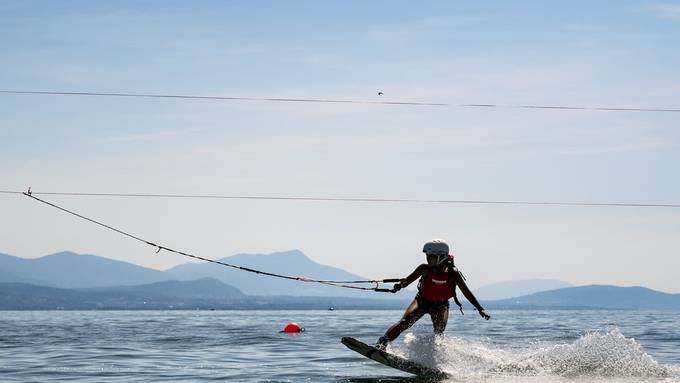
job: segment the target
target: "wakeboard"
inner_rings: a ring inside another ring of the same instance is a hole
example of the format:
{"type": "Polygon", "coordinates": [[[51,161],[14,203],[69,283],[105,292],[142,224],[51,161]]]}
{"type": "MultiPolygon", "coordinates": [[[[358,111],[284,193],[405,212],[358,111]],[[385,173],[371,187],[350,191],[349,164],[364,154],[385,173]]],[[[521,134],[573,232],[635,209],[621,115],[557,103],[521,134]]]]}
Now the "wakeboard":
{"type": "Polygon", "coordinates": [[[366,357],[382,364],[405,372],[424,377],[433,378],[439,378],[443,379],[449,376],[446,372],[433,368],[425,366],[371,346],[351,337],[342,337],[341,342],[348,348],[366,357]]]}

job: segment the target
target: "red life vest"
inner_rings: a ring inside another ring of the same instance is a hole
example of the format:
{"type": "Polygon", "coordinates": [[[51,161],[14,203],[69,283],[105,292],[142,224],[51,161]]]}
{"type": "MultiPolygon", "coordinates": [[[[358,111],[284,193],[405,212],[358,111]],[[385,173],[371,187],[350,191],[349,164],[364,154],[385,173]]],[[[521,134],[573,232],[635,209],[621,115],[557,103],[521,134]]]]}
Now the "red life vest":
{"type": "Polygon", "coordinates": [[[419,286],[420,295],[425,299],[432,302],[444,302],[454,296],[455,281],[450,280],[451,274],[450,270],[448,264],[443,271],[435,271],[430,267],[421,279],[419,286]]]}

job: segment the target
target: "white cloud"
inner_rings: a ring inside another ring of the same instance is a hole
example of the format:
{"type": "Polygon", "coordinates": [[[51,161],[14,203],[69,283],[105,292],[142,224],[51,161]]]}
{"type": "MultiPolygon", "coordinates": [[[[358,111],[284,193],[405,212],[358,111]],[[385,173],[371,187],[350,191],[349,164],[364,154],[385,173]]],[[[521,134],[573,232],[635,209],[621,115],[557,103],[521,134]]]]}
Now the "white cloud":
{"type": "Polygon", "coordinates": [[[676,21],[680,21],[680,5],[676,4],[664,4],[660,3],[646,7],[647,11],[652,13],[656,17],[660,19],[676,21]]]}

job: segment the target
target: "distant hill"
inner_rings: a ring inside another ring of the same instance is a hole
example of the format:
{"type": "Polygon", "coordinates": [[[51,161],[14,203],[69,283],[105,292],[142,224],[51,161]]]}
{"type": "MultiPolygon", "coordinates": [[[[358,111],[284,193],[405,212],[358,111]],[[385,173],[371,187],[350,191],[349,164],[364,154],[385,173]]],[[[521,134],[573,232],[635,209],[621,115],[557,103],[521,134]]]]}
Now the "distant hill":
{"type": "Polygon", "coordinates": [[[0,283],[0,309],[5,310],[32,310],[55,309],[75,309],[84,308],[95,309],[99,307],[88,300],[87,294],[79,291],[42,286],[38,286],[24,283],[10,283],[0,283]]]}
{"type": "Polygon", "coordinates": [[[408,303],[404,301],[350,298],[346,297],[315,297],[273,296],[246,296],[236,289],[214,279],[207,278],[193,281],[167,281],[135,286],[125,286],[106,288],[76,289],[64,289],[21,283],[0,283],[0,310],[152,310],[167,309],[182,310],[205,309],[318,309],[325,310],[332,307],[336,309],[401,309],[408,303]]]}
{"type": "Polygon", "coordinates": [[[38,258],[27,259],[12,256],[5,254],[0,254],[0,282],[17,282],[30,283],[53,287],[70,288],[81,288],[120,285],[134,285],[168,280],[167,275],[162,271],[146,268],[129,263],[92,255],[83,255],[65,251],[38,258]]]}
{"type": "MultiPolygon", "coordinates": [[[[19,277],[17,276],[0,269],[0,281],[3,282],[8,282],[27,283],[40,284],[44,284],[44,282],[29,278],[19,277]]],[[[0,257],[2,256],[1,254],[0,257]]]]}
{"type": "MultiPolygon", "coordinates": [[[[206,262],[202,263],[187,263],[162,271],[92,255],[83,255],[70,252],[62,252],[38,258],[27,259],[0,253],[0,282],[14,282],[60,288],[88,288],[118,286],[133,286],[171,280],[187,281],[205,278],[213,278],[232,286],[247,295],[274,295],[307,296],[346,297],[380,299],[403,299],[403,297],[383,293],[379,294],[270,277],[247,272],[206,262]]],[[[343,280],[363,280],[367,278],[353,274],[341,269],[316,263],[298,250],[267,254],[241,254],[219,259],[223,262],[268,272],[293,276],[303,276],[318,279],[343,280]]]]}
{"type": "MultiPolygon", "coordinates": [[[[188,263],[163,271],[156,270],[92,255],[82,255],[69,252],[62,252],[34,259],[25,259],[0,253],[0,308],[137,308],[201,307],[234,308],[258,308],[320,307],[341,301],[348,305],[355,304],[359,307],[388,307],[401,309],[414,295],[411,290],[397,294],[373,293],[263,276],[209,263],[188,263]]],[[[669,294],[640,287],[624,287],[596,285],[550,289],[568,283],[554,280],[528,280],[503,282],[473,290],[484,306],[490,308],[589,308],[622,309],[680,309],[680,294],[669,294]],[[517,295],[513,298],[493,300],[489,297],[502,296],[517,295]],[[549,291],[525,293],[545,289],[549,291]]],[[[298,250],[265,254],[241,254],[220,259],[223,262],[272,273],[335,280],[362,280],[367,278],[337,268],[316,263],[298,250]]]]}
{"type": "Polygon", "coordinates": [[[532,294],[538,292],[559,289],[573,286],[571,283],[552,279],[529,279],[527,280],[521,280],[505,281],[492,284],[473,289],[473,291],[477,298],[481,300],[498,300],[532,294]]]}
{"type": "Polygon", "coordinates": [[[198,280],[186,281],[175,281],[173,280],[133,286],[123,286],[85,289],[79,289],[84,292],[107,293],[134,294],[139,296],[171,298],[180,299],[211,299],[234,300],[246,299],[247,296],[234,287],[223,283],[213,278],[203,278],[198,280]]]}
{"type": "Polygon", "coordinates": [[[492,307],[515,308],[587,308],[620,309],[663,310],[680,310],[680,294],[669,294],[642,287],[622,287],[606,285],[588,285],[541,292],[509,299],[485,302],[485,306],[492,307]]]}
{"type": "MultiPolygon", "coordinates": [[[[293,296],[344,296],[362,298],[379,298],[376,294],[310,283],[282,279],[259,275],[227,267],[223,267],[208,263],[187,263],[167,270],[168,275],[173,279],[182,280],[189,280],[208,277],[217,279],[234,286],[246,294],[251,295],[278,295],[283,294],[293,296]]],[[[365,280],[366,278],[341,269],[316,263],[298,250],[267,254],[240,254],[220,259],[218,261],[268,272],[293,276],[305,276],[317,279],[338,280],[365,280]]],[[[395,298],[393,294],[380,294],[379,299],[395,298]]]]}
{"type": "Polygon", "coordinates": [[[248,298],[238,290],[213,279],[203,279],[199,280],[183,282],[175,281],[167,281],[135,286],[125,286],[105,288],[77,289],[64,289],[20,283],[0,283],[0,309],[151,309],[211,307],[215,305],[236,304],[246,301],[248,298]]]}

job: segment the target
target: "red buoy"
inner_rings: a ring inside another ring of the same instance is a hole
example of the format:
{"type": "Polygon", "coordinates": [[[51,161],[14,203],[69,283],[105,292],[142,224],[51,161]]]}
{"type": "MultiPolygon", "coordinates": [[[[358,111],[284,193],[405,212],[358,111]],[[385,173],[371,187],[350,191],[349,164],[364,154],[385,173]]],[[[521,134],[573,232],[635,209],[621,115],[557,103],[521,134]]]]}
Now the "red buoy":
{"type": "Polygon", "coordinates": [[[291,323],[286,324],[282,332],[287,333],[298,333],[304,331],[304,329],[300,327],[300,325],[294,322],[289,322],[291,323]]]}

